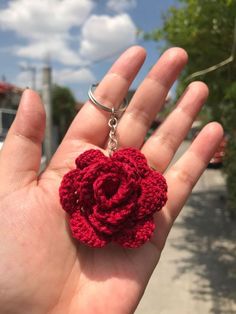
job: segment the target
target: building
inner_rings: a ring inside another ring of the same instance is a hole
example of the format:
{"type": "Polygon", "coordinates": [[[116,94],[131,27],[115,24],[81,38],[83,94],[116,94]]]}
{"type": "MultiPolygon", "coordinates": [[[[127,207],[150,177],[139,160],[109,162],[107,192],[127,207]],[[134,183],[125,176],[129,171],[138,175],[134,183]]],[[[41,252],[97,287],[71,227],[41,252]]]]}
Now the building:
{"type": "Polygon", "coordinates": [[[22,95],[23,89],[3,81],[0,81],[0,108],[17,110],[17,109],[21,95],[22,95]]]}
{"type": "Polygon", "coordinates": [[[23,91],[22,89],[3,81],[0,81],[0,148],[13,121],[15,117],[16,111],[17,110],[20,98],[23,91]]]}

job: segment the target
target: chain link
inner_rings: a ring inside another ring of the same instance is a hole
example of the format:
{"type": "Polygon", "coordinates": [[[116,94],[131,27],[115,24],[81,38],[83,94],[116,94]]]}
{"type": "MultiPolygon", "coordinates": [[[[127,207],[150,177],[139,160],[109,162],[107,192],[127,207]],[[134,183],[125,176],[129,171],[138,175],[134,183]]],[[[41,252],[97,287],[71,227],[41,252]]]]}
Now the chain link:
{"type": "Polygon", "coordinates": [[[88,96],[91,102],[96,106],[101,109],[111,113],[110,120],[109,118],[108,125],[110,129],[109,135],[108,146],[109,155],[111,156],[114,151],[117,150],[118,146],[118,140],[116,136],[116,132],[118,121],[122,114],[126,109],[128,105],[128,101],[125,97],[121,105],[116,109],[105,106],[96,99],[93,93],[93,91],[97,86],[99,84],[92,84],[89,89],[88,94],[88,96]]]}
{"type": "Polygon", "coordinates": [[[116,131],[118,123],[118,119],[115,114],[115,110],[113,107],[112,110],[110,118],[108,122],[108,126],[110,127],[109,137],[108,144],[109,155],[111,156],[114,151],[118,148],[118,141],[116,137],[116,131]]]}

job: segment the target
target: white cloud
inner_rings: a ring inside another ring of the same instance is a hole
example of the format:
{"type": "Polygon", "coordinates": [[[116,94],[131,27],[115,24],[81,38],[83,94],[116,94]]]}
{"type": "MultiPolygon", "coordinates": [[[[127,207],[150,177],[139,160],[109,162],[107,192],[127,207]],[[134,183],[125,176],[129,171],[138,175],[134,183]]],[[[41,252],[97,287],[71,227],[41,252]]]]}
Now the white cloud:
{"type": "Polygon", "coordinates": [[[133,8],[136,7],[136,0],[108,0],[107,5],[107,7],[111,10],[115,11],[116,12],[123,12],[133,8]]]}
{"type": "Polygon", "coordinates": [[[91,15],[87,21],[83,24],[82,30],[80,52],[80,57],[93,61],[101,59],[112,56],[118,53],[126,48],[131,45],[135,43],[136,35],[136,27],[129,15],[124,13],[115,16],[99,15],[91,15]]]}
{"type": "Polygon", "coordinates": [[[25,0],[13,0],[9,2],[8,7],[0,11],[0,24],[2,28],[15,31],[23,37],[36,39],[48,37],[52,35],[59,34],[60,36],[64,36],[72,26],[79,26],[84,22],[89,15],[93,7],[93,2],[90,0],[43,0],[39,1],[25,0]]]}
{"type": "Polygon", "coordinates": [[[39,1],[25,0],[13,0],[8,3],[8,8],[0,10],[0,27],[3,29],[10,30],[16,32],[20,37],[24,38],[28,41],[24,46],[16,47],[13,51],[16,55],[36,59],[44,59],[48,54],[52,58],[64,64],[72,65],[73,64],[81,64],[81,61],[78,56],[77,52],[73,51],[69,44],[70,36],[70,30],[74,27],[78,27],[86,20],[94,6],[93,0],[43,0],[39,1]]]}
{"type": "Polygon", "coordinates": [[[24,64],[23,62],[19,65],[23,67],[21,68],[26,70],[21,70],[21,72],[17,75],[13,81],[14,84],[19,87],[24,88],[28,87],[32,88],[41,89],[42,83],[42,66],[36,65],[30,65],[26,63],[24,64]],[[32,72],[29,67],[32,66],[35,70],[35,77],[33,73],[34,72],[32,72]],[[28,71],[27,69],[28,67],[28,71]]]}
{"type": "MultiPolygon", "coordinates": [[[[26,0],[10,0],[6,8],[0,9],[0,28],[13,31],[25,40],[24,45],[20,45],[16,47],[12,47],[12,53],[18,56],[35,60],[43,60],[48,57],[52,59],[68,66],[88,66],[91,62],[110,57],[119,53],[136,42],[136,26],[128,14],[122,13],[114,16],[102,15],[91,15],[92,10],[96,2],[92,0],[42,0],[38,1],[26,0]],[[75,46],[76,42],[80,43],[79,50],[75,46]],[[81,35],[79,39],[79,31],[81,28],[81,35]]],[[[119,1],[108,0],[107,5],[111,7],[116,11],[121,11],[136,4],[134,0],[129,1],[125,0],[119,1]]]]}
{"type": "MultiPolygon", "coordinates": [[[[89,68],[82,68],[75,70],[70,68],[66,68],[61,70],[53,70],[52,75],[52,83],[62,84],[65,85],[69,85],[72,83],[85,84],[87,85],[96,82],[96,78],[89,68]]],[[[32,71],[21,71],[16,77],[13,83],[17,86],[24,88],[28,86],[32,88],[34,83],[37,86],[35,86],[39,91],[42,87],[42,70],[43,64],[34,65],[36,71],[35,74],[35,82],[33,82],[32,71]]],[[[25,69],[30,65],[23,62],[21,64],[25,69]]]]}
{"type": "Polygon", "coordinates": [[[15,54],[22,57],[28,57],[34,59],[40,59],[42,60],[49,57],[51,59],[59,61],[63,64],[70,65],[78,65],[83,63],[79,57],[77,53],[68,47],[67,43],[60,38],[54,38],[54,40],[50,40],[46,39],[44,41],[38,40],[40,41],[31,41],[28,45],[15,48],[15,54]]]}
{"type": "Polygon", "coordinates": [[[54,71],[53,74],[54,81],[58,83],[86,83],[86,84],[95,82],[97,80],[96,79],[93,73],[87,68],[83,68],[76,70],[70,69],[66,69],[54,71]]]}
{"type": "Polygon", "coordinates": [[[15,79],[15,81],[13,83],[17,86],[22,88],[31,87],[32,87],[32,79],[30,73],[31,72],[27,72],[23,71],[25,72],[20,72],[15,79]]]}

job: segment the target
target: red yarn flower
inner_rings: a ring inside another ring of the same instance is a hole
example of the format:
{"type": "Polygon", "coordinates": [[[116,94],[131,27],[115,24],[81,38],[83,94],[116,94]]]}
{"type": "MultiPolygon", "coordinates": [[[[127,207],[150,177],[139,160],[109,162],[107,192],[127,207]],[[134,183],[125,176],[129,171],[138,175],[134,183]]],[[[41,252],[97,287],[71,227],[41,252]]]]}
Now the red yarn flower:
{"type": "Polygon", "coordinates": [[[73,237],[92,247],[102,247],[112,241],[117,243],[126,248],[137,248],[149,240],[153,233],[155,226],[153,216],[155,212],[160,210],[165,204],[167,199],[167,185],[163,176],[159,173],[149,168],[146,159],[142,153],[135,149],[131,148],[126,148],[117,151],[110,157],[106,157],[101,151],[91,149],[81,154],[76,160],[76,164],[77,168],[66,174],[63,179],[59,191],[61,204],[63,208],[69,215],[69,221],[73,237]]]}

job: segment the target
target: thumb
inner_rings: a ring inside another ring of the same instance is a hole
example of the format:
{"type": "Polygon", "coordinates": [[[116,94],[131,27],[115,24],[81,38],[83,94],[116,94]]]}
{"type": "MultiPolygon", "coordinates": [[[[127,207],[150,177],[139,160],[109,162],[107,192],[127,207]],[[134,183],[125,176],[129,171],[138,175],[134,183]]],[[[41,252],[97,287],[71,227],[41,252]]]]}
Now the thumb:
{"type": "Polygon", "coordinates": [[[23,93],[15,119],[8,133],[1,151],[0,160],[0,166],[1,182],[4,182],[4,190],[8,188],[11,192],[14,184],[14,189],[27,185],[37,178],[37,176],[39,169],[41,157],[41,150],[45,126],[45,112],[40,98],[38,94],[32,90],[27,89],[23,93]]]}

